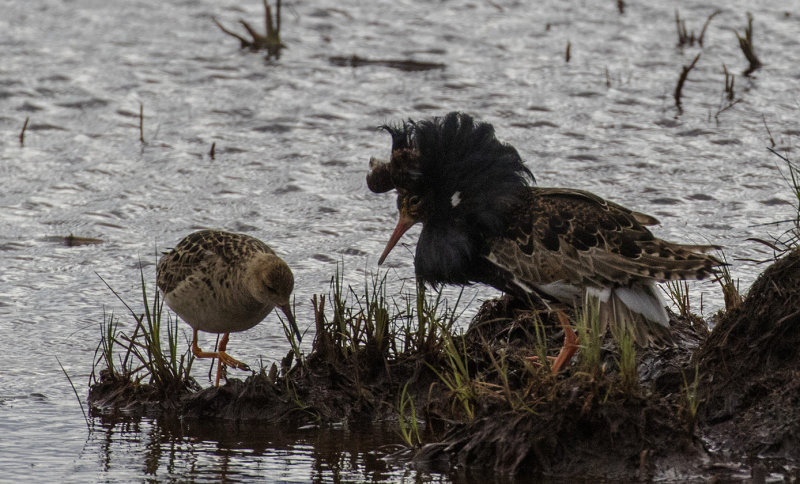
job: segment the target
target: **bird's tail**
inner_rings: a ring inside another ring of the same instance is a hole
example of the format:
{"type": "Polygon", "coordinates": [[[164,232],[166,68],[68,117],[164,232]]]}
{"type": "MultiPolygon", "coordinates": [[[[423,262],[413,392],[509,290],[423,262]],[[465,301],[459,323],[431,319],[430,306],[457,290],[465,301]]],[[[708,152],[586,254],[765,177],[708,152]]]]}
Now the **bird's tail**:
{"type": "MultiPolygon", "coordinates": [[[[654,343],[662,343],[670,341],[669,324],[669,318],[665,308],[665,304],[654,284],[631,287],[622,287],[598,289],[589,288],[585,297],[596,299],[600,328],[603,335],[610,324],[613,334],[631,334],[638,346],[648,346],[654,343]]],[[[590,301],[586,301],[584,307],[589,307],[590,301]]]]}

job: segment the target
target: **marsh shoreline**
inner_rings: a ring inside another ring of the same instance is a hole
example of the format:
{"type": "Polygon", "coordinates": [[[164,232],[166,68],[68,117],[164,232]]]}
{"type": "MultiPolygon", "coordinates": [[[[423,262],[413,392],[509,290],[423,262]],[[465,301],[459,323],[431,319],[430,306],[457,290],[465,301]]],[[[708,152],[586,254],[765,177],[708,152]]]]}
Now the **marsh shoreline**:
{"type": "MultiPolygon", "coordinates": [[[[448,386],[447,368],[455,368],[447,348],[431,347],[425,351],[394,354],[370,342],[344,355],[317,333],[312,353],[299,359],[290,352],[282,368],[263,369],[244,379],[230,378],[225,385],[198,390],[193,384],[167,391],[104,371],[90,389],[89,401],[93,411],[108,415],[117,412],[179,418],[185,421],[258,422],[294,428],[335,424],[361,428],[389,420],[408,430],[410,423],[398,401],[413,402],[417,417],[425,423],[418,440],[389,455],[420,468],[467,475],[491,472],[514,478],[535,475],[558,478],[705,480],[715,478],[740,479],[769,475],[793,476],[800,457],[800,392],[798,387],[800,324],[800,253],[795,250],[765,269],[740,306],[721,314],[712,332],[699,317],[682,318],[672,315],[671,326],[675,346],[643,349],[637,353],[638,383],[626,386],[616,363],[619,353],[611,337],[602,343],[602,364],[592,372],[577,363],[553,378],[543,365],[531,365],[529,357],[535,344],[530,312],[507,297],[486,301],[464,334],[452,337],[452,342],[463,351],[467,382],[460,387],[448,386]]],[[[557,347],[561,335],[556,322],[544,320],[548,348],[557,347]]]]}

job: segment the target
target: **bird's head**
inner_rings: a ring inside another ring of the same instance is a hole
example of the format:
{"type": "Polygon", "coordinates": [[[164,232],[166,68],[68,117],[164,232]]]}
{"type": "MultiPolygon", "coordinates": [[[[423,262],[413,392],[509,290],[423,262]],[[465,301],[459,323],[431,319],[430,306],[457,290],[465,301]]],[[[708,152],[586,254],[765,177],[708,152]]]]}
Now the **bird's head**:
{"type": "Polygon", "coordinates": [[[402,188],[397,188],[397,206],[399,215],[396,227],[385,247],[384,251],[379,259],[378,264],[382,264],[390,252],[405,232],[418,222],[423,223],[428,219],[430,208],[426,203],[427,199],[419,195],[402,188]]]}
{"type": "Polygon", "coordinates": [[[420,264],[439,264],[433,259],[445,260],[455,268],[469,264],[485,240],[500,235],[507,225],[509,209],[519,202],[534,179],[514,147],[498,140],[491,124],[476,121],[468,114],[453,112],[441,117],[382,126],[392,137],[392,153],[388,162],[371,159],[367,183],[372,192],[383,193],[396,188],[399,216],[398,223],[379,261],[383,262],[405,231],[418,222],[423,223],[423,230],[417,250],[416,265],[419,273],[420,264]]]}
{"type": "Polygon", "coordinates": [[[258,301],[266,305],[279,307],[286,316],[292,329],[300,341],[301,337],[291,306],[290,297],[294,287],[294,278],[291,269],[281,258],[273,254],[264,254],[249,266],[246,282],[251,293],[258,301]]]}

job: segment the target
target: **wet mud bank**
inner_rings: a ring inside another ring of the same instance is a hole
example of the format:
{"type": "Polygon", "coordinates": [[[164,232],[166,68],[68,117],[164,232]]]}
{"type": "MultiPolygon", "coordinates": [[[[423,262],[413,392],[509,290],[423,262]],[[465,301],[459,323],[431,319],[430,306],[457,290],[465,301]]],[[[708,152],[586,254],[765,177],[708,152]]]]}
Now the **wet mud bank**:
{"type": "Polygon", "coordinates": [[[771,475],[797,479],[800,460],[800,288],[800,251],[791,252],[765,269],[740,306],[721,315],[712,333],[699,317],[671,318],[674,346],[638,350],[633,368],[618,340],[584,338],[576,360],[556,377],[550,374],[546,357],[559,347],[564,337],[555,318],[521,307],[506,297],[485,302],[465,333],[419,339],[413,350],[395,348],[384,338],[369,337],[358,346],[337,344],[335,330],[318,322],[314,345],[308,357],[290,353],[281,368],[262,369],[243,380],[230,378],[225,385],[202,389],[191,379],[165,389],[104,371],[90,389],[92,411],[176,415],[184,419],[256,421],[291,426],[338,424],[363,427],[376,422],[397,421],[399,443],[405,432],[406,446],[401,458],[420,468],[476,476],[486,472],[510,478],[535,475],[557,478],[700,481],[711,479],[759,479],[771,475]]]}
{"type": "Polygon", "coordinates": [[[699,417],[701,432],[718,445],[721,451],[735,455],[790,460],[795,466],[800,460],[800,251],[795,250],[766,269],[754,283],[742,305],[725,313],[697,355],[702,380],[699,386],[702,402],[699,417]]]}

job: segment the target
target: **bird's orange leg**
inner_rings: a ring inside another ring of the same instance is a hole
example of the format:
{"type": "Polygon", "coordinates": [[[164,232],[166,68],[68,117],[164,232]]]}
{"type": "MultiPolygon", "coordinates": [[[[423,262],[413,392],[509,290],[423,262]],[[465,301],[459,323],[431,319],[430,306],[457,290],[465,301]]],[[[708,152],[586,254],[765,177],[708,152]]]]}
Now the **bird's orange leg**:
{"type": "Polygon", "coordinates": [[[250,370],[248,365],[234,358],[226,353],[226,349],[229,337],[229,333],[225,333],[219,344],[217,353],[220,360],[224,365],[244,370],[250,370]]]}
{"type": "MultiPolygon", "coordinates": [[[[578,350],[578,346],[579,340],[577,335],[572,328],[566,315],[561,311],[557,311],[557,315],[564,331],[564,343],[559,353],[556,357],[551,356],[547,356],[548,360],[552,361],[552,374],[556,375],[563,365],[567,364],[578,350]]],[[[535,361],[540,358],[537,356],[531,356],[526,358],[535,361]]]]}
{"type": "Polygon", "coordinates": [[[200,358],[217,358],[217,352],[206,352],[201,349],[198,344],[198,330],[193,328],[192,352],[195,357],[200,358]]]}
{"type": "Polygon", "coordinates": [[[577,352],[579,340],[577,335],[572,328],[566,315],[561,311],[557,311],[557,315],[561,323],[564,333],[564,343],[552,366],[552,371],[553,375],[557,374],[562,366],[569,363],[576,352],[577,352]]]}
{"type": "Polygon", "coordinates": [[[230,333],[225,333],[218,346],[218,351],[214,352],[207,352],[198,347],[198,330],[194,329],[193,333],[192,352],[196,358],[218,358],[218,368],[216,380],[216,386],[218,386],[221,374],[224,370],[223,365],[245,370],[250,370],[249,366],[228,355],[225,351],[230,333]]]}

